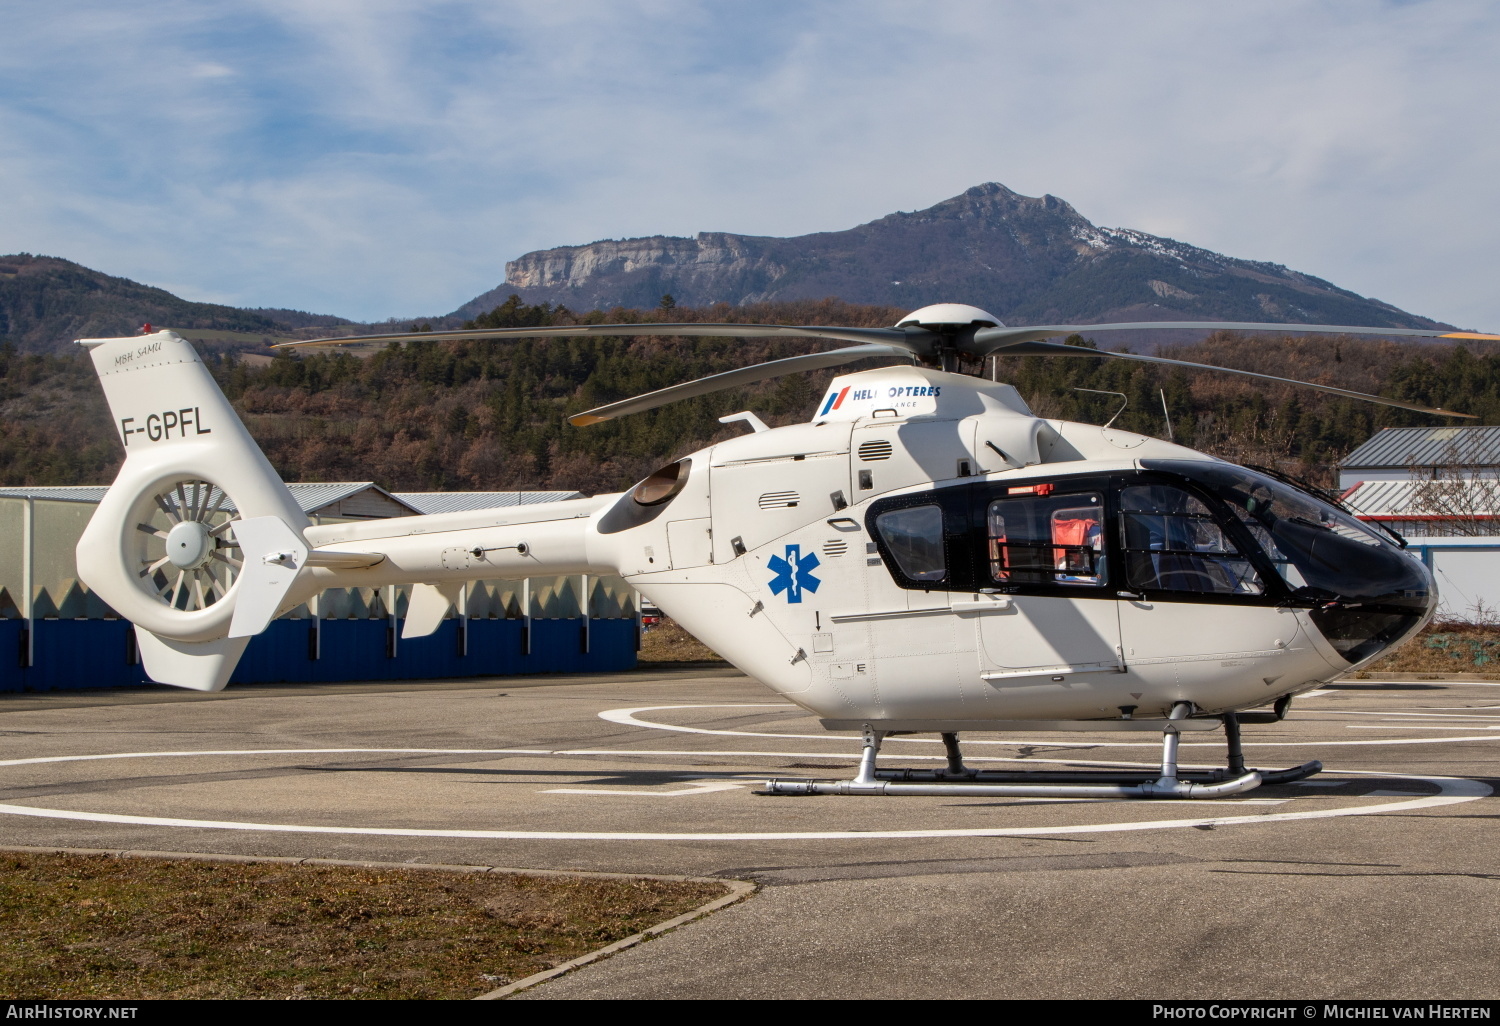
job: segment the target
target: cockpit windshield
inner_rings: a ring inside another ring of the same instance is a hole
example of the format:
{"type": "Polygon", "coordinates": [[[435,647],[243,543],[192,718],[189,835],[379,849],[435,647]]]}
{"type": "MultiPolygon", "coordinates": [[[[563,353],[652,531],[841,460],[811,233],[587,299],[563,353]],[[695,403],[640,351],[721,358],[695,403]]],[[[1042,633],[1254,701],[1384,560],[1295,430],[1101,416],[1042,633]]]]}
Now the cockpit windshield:
{"type": "Polygon", "coordinates": [[[1285,581],[1294,598],[1316,606],[1313,617],[1333,645],[1350,661],[1358,661],[1381,649],[1414,627],[1431,604],[1430,578],[1424,566],[1373,529],[1321,499],[1267,476],[1230,464],[1183,460],[1142,460],[1143,469],[1168,472],[1196,482],[1224,502],[1285,581]]]}
{"type": "Polygon", "coordinates": [[[1206,486],[1231,509],[1292,589],[1309,588],[1342,598],[1376,598],[1415,588],[1425,597],[1425,576],[1415,562],[1373,529],[1331,505],[1279,481],[1238,466],[1200,461],[1155,460],[1143,462],[1147,469],[1171,471],[1206,486]]]}

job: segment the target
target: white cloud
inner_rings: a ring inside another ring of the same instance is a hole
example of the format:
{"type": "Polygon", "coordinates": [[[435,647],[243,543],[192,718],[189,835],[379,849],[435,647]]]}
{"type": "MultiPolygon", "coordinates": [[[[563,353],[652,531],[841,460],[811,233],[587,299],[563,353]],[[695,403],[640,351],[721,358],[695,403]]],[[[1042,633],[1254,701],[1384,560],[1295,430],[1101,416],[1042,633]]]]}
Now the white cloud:
{"type": "Polygon", "coordinates": [[[673,2],[536,4],[261,0],[232,6],[79,4],[18,14],[0,53],[0,190],[24,198],[0,226],[0,249],[54,252],[112,272],[249,305],[288,305],[371,318],[448,310],[499,281],[504,261],[530,249],[621,236],[721,230],[780,235],[845,228],[894,210],[924,207],[984,180],[1062,196],[1099,224],[1140,228],[1239,256],[1278,261],[1415,311],[1472,326],[1500,326],[1487,236],[1500,208],[1500,95],[1491,66],[1500,42],[1500,10],[1481,0],[1382,5],[1344,0],[1280,0],[1244,6],[1144,0],[1135,4],[861,0],[743,5],[673,2]]]}

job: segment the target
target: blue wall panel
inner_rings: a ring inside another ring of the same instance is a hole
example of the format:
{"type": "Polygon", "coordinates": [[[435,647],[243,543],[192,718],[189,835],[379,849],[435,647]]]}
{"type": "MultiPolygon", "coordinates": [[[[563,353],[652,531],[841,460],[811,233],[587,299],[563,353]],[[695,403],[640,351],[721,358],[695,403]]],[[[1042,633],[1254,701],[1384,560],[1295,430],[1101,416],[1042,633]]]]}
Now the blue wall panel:
{"type": "MultiPolygon", "coordinates": [[[[310,658],[311,620],[277,620],[250,642],[233,678],[234,683],[329,682],[622,671],[636,666],[635,619],[602,619],[589,622],[590,652],[582,652],[582,620],[533,619],[530,654],[523,654],[524,621],[513,619],[468,621],[468,654],[459,655],[459,621],[446,619],[435,635],[397,643],[396,657],[387,657],[388,620],[323,620],[320,659],[310,658]]],[[[125,621],[85,620],[37,620],[33,667],[21,669],[18,662],[25,621],[0,619],[0,691],[37,691],[151,684],[140,666],[129,663],[131,626],[125,621]]]]}
{"type": "Polygon", "coordinates": [[[0,691],[20,691],[24,689],[23,672],[19,667],[20,659],[20,649],[24,628],[24,621],[11,619],[0,619],[0,691]]]}
{"type": "Polygon", "coordinates": [[[122,620],[42,620],[34,621],[36,634],[33,643],[33,665],[27,672],[27,690],[71,689],[128,686],[148,682],[141,668],[129,661],[132,625],[122,620]]]}
{"type": "Polygon", "coordinates": [[[33,645],[33,666],[23,669],[20,665],[20,652],[26,626],[23,620],[0,620],[0,691],[34,691],[132,686],[150,683],[139,666],[131,663],[132,627],[128,622],[119,620],[37,620],[33,645]]]}

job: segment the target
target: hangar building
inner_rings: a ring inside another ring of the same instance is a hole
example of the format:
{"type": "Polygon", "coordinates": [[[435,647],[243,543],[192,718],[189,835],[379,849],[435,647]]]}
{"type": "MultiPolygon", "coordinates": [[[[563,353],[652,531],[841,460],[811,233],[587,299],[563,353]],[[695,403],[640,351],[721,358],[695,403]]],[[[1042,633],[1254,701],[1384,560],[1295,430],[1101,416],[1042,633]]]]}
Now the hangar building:
{"type": "MultiPolygon", "coordinates": [[[[513,581],[485,580],[470,583],[436,635],[402,642],[398,634],[408,598],[406,587],[334,589],[281,617],[250,642],[232,681],[239,683],[435,678],[487,675],[621,670],[634,667],[640,634],[635,591],[619,578],[578,575],[513,581]]],[[[78,580],[74,546],[107,489],[103,486],[0,488],[0,691],[123,686],[150,683],[142,672],[131,627],[78,580]]],[[[370,482],[289,484],[291,492],[314,523],[331,523],[546,502],[578,497],[577,492],[389,492],[370,482]]]]}
{"type": "Polygon", "coordinates": [[[1474,620],[1490,618],[1500,611],[1500,426],[1385,428],[1349,454],[1338,467],[1343,502],[1363,520],[1382,523],[1405,536],[1411,549],[1435,572],[1443,614],[1474,620]]]}

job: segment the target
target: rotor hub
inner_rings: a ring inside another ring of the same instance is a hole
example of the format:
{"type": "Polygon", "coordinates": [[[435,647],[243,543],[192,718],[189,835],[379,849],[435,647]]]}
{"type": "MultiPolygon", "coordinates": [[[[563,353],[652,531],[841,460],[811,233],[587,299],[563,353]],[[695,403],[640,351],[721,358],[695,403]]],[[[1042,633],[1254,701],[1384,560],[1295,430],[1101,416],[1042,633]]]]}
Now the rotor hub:
{"type": "Polygon", "coordinates": [[[217,543],[204,523],[194,520],[177,523],[168,533],[165,545],[167,558],[172,565],[182,570],[198,570],[209,564],[217,543]]]}
{"type": "Polygon", "coordinates": [[[909,313],[898,322],[898,327],[918,326],[932,330],[938,330],[977,327],[998,327],[1003,325],[999,318],[979,308],[965,304],[942,303],[927,306],[909,313]]]}

